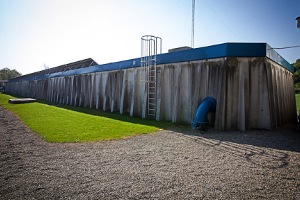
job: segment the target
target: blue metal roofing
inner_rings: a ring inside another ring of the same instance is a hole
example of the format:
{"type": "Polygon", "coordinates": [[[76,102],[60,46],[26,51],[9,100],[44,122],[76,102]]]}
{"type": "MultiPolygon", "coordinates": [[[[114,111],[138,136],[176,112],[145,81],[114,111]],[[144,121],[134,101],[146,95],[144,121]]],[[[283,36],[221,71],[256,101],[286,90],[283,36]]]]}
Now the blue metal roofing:
{"type": "MultiPolygon", "coordinates": [[[[265,57],[269,58],[280,65],[288,70],[293,73],[295,68],[290,64],[273,49],[266,43],[226,43],[210,46],[197,48],[188,50],[173,52],[162,54],[157,55],[157,65],[163,64],[192,61],[225,57],[265,57]]],[[[141,67],[140,58],[133,59],[117,62],[93,66],[85,68],[75,69],[56,73],[33,76],[28,75],[9,80],[9,82],[15,82],[27,80],[38,80],[48,78],[60,77],[98,72],[117,70],[136,67],[141,67]]]]}

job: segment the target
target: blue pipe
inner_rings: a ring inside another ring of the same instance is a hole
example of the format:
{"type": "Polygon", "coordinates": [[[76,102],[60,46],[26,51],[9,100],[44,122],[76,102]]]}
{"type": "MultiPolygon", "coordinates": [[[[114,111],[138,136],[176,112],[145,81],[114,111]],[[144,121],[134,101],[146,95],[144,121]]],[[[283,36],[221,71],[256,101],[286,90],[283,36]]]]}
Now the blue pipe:
{"type": "Polygon", "coordinates": [[[196,114],[193,121],[192,126],[193,129],[202,128],[206,126],[208,119],[207,121],[207,116],[209,112],[215,112],[216,108],[216,100],[212,97],[207,96],[202,102],[201,102],[196,112],[196,114]]]}

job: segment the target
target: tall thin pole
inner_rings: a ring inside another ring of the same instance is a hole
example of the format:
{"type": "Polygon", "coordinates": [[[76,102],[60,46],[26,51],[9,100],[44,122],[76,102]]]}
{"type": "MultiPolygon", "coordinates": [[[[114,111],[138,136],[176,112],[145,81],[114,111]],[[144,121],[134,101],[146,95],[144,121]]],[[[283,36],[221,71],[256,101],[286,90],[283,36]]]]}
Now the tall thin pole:
{"type": "Polygon", "coordinates": [[[194,48],[194,22],[195,8],[195,0],[192,0],[192,26],[191,41],[191,47],[194,48]]]}

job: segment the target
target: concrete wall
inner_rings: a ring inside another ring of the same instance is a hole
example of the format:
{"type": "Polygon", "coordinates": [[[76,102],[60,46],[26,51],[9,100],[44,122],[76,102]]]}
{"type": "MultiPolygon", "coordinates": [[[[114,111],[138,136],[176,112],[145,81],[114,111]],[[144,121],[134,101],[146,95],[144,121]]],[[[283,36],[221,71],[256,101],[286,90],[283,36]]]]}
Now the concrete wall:
{"type": "MultiPolygon", "coordinates": [[[[245,130],[256,128],[271,129],[286,123],[294,123],[296,119],[296,114],[293,78],[290,72],[268,58],[251,58],[228,57],[223,58],[158,65],[157,100],[157,120],[165,120],[175,122],[191,123],[201,101],[207,96],[212,96],[218,101],[215,115],[210,114],[209,119],[214,126],[216,130],[230,130],[234,129],[245,130]]],[[[31,81],[14,82],[7,84],[6,91],[11,94],[35,98],[52,102],[92,108],[113,112],[118,112],[138,116],[144,115],[146,111],[146,102],[144,75],[143,68],[131,68],[122,70],[102,72],[31,81]]]]}

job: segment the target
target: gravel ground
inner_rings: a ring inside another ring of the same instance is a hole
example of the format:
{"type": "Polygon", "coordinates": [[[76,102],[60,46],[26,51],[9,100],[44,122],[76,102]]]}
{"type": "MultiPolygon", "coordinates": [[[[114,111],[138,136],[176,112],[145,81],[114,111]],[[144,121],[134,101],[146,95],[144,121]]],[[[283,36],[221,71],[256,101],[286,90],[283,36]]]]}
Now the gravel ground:
{"type": "Polygon", "coordinates": [[[181,129],[160,131],[153,134],[143,135],[121,140],[89,143],[69,143],[61,144],[45,142],[25,127],[14,115],[0,107],[0,199],[7,199],[300,199],[300,133],[287,128],[275,131],[219,132],[213,132],[202,134],[181,129]]]}

